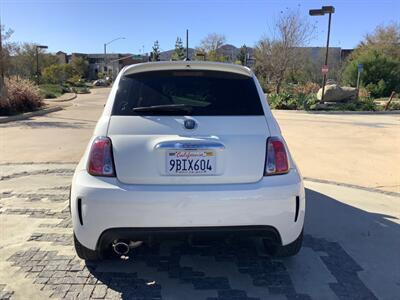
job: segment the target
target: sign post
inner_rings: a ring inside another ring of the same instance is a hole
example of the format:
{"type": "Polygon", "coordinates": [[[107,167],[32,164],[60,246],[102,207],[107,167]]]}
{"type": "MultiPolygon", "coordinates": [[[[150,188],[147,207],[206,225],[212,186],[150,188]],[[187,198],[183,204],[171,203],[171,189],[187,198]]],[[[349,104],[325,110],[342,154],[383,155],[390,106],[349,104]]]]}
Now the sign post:
{"type": "Polygon", "coordinates": [[[3,100],[6,101],[6,90],[4,78],[4,71],[3,54],[2,43],[1,20],[0,21],[0,104],[3,100]]]}
{"type": "Polygon", "coordinates": [[[329,69],[328,65],[323,65],[321,69],[322,74],[325,75],[328,73],[329,69]]]}
{"type": "Polygon", "coordinates": [[[327,72],[328,74],[329,69],[327,64],[324,64],[321,69],[321,71],[323,75],[322,93],[321,96],[321,103],[324,103],[324,96],[326,80],[327,72]]]}
{"type": "Polygon", "coordinates": [[[358,100],[359,93],[360,79],[361,73],[363,69],[363,65],[360,63],[359,62],[358,67],[357,83],[357,98],[358,100]]]}
{"type": "Polygon", "coordinates": [[[358,70],[357,85],[357,89],[359,89],[360,80],[360,76],[363,69],[363,65],[361,64],[362,63],[358,64],[358,70]]]}

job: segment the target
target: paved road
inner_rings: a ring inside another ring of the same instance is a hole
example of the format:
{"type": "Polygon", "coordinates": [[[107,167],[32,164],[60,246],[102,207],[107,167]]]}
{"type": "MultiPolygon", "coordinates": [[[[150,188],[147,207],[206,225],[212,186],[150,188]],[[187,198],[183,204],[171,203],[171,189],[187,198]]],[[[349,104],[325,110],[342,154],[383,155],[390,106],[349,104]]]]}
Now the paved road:
{"type": "Polygon", "coordinates": [[[395,162],[400,162],[400,115],[326,115],[298,113],[289,111],[276,111],[274,112],[292,152],[305,177],[320,179],[351,184],[400,193],[400,164],[395,162]]]}
{"type": "MultiPolygon", "coordinates": [[[[280,111],[273,112],[278,120],[292,152],[302,171],[304,177],[308,178],[349,184],[400,193],[400,164],[393,163],[400,160],[400,115],[319,115],[280,111]]],[[[63,161],[74,162],[79,160],[91,135],[95,124],[102,111],[109,89],[95,89],[91,94],[79,96],[68,109],[29,120],[4,124],[0,124],[0,162],[42,162],[46,161],[57,162],[63,161]]]]}
{"type": "MultiPolygon", "coordinates": [[[[75,257],[71,237],[71,222],[67,207],[68,189],[74,167],[85,146],[102,107],[107,90],[99,89],[92,94],[80,96],[68,110],[29,120],[1,125],[0,193],[0,299],[45,299],[49,298],[112,299],[266,299],[400,299],[400,199],[395,190],[381,188],[377,191],[370,176],[360,176],[360,181],[348,177],[334,178],[340,161],[328,159],[322,164],[329,147],[339,155],[346,154],[350,160],[368,161],[369,152],[361,147],[361,136],[377,135],[376,130],[397,136],[393,130],[397,121],[395,117],[363,116],[357,121],[358,116],[312,116],[301,114],[277,113],[285,135],[306,176],[314,179],[306,180],[307,210],[304,247],[297,257],[288,259],[272,259],[265,253],[260,239],[232,239],[205,242],[201,246],[189,244],[185,241],[171,241],[138,248],[128,261],[110,261],[87,265],[75,257]],[[360,139],[358,153],[339,148],[343,146],[339,141],[331,143],[324,134],[332,136],[351,127],[360,139]],[[318,145],[315,163],[302,156],[313,148],[312,143],[318,145]],[[327,119],[332,123],[341,123],[335,131],[322,126],[327,119]],[[381,117],[383,125],[367,127],[381,117]],[[328,170],[326,174],[313,171],[314,167],[328,170]],[[309,131],[314,131],[314,140],[309,140],[309,131]],[[345,185],[331,184],[330,181],[342,181],[345,185]],[[363,185],[370,188],[354,188],[350,185],[363,185]]],[[[388,158],[387,167],[397,173],[395,163],[397,152],[388,158]]],[[[388,186],[387,173],[381,173],[380,184],[388,186]]],[[[367,137],[363,144],[379,149],[367,137]]],[[[386,145],[382,150],[391,155],[386,145]]],[[[398,144],[392,144],[395,150],[398,144]]]]}

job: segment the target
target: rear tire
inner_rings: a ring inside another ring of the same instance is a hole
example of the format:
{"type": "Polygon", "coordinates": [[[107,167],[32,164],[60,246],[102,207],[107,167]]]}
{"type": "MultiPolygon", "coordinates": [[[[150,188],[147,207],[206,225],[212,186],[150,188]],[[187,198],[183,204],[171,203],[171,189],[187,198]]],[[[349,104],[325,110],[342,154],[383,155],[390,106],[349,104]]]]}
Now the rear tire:
{"type": "Polygon", "coordinates": [[[289,244],[284,246],[280,245],[274,245],[269,244],[264,239],[264,244],[267,252],[272,256],[277,257],[290,257],[296,255],[300,250],[302,246],[303,238],[303,229],[300,234],[296,240],[289,244]]]}
{"type": "Polygon", "coordinates": [[[84,246],[79,242],[74,233],[74,244],[76,252],[79,258],[90,261],[96,261],[101,259],[101,258],[98,252],[94,250],[89,249],[84,246]]]}

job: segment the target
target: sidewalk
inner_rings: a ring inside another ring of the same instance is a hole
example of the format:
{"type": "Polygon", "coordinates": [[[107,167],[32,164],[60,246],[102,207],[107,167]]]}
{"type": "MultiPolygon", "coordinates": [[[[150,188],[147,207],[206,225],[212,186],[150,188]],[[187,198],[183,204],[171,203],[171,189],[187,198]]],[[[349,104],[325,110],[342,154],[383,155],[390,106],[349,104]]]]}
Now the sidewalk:
{"type": "Polygon", "coordinates": [[[85,264],[74,255],[71,218],[68,207],[68,196],[75,163],[61,162],[64,158],[59,157],[57,162],[44,161],[36,164],[21,164],[17,158],[14,163],[0,165],[0,200],[0,222],[2,229],[0,244],[0,288],[14,299],[78,299],[126,299],[138,292],[146,299],[285,299],[398,299],[400,288],[398,282],[400,267],[398,250],[400,246],[400,213],[398,209],[399,197],[347,187],[305,180],[307,206],[303,248],[296,257],[283,259],[267,257],[261,239],[227,239],[204,241],[200,247],[182,240],[155,242],[151,248],[145,244],[135,250],[128,261],[116,260],[85,264]],[[215,298],[222,289],[227,297],[215,298]]]}

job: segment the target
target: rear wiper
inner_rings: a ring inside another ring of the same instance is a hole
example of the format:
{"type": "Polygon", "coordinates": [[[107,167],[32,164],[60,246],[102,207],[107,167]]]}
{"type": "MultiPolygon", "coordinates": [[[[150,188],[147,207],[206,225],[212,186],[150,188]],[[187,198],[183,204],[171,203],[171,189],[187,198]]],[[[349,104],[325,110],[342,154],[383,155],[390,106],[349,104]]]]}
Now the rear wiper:
{"type": "Polygon", "coordinates": [[[158,105],[152,106],[136,107],[132,109],[133,111],[138,112],[153,112],[172,111],[190,111],[192,110],[192,106],[189,106],[185,104],[170,104],[166,105],[158,105]]]}

